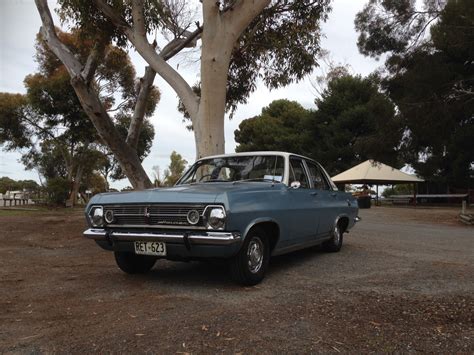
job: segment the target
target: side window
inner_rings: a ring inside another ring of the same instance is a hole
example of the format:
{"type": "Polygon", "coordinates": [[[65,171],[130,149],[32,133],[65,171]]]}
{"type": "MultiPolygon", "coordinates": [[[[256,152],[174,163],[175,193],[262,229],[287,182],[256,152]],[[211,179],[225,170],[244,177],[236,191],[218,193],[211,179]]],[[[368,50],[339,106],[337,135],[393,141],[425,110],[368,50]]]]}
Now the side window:
{"type": "Polygon", "coordinates": [[[290,159],[290,176],[289,180],[290,186],[293,181],[299,181],[301,185],[300,188],[309,188],[309,182],[304,166],[303,161],[299,159],[291,158],[290,159]]]}
{"type": "Polygon", "coordinates": [[[313,183],[313,185],[315,189],[324,190],[330,190],[330,187],[328,183],[324,177],[321,171],[317,165],[309,161],[306,161],[309,171],[310,177],[313,183]]]}

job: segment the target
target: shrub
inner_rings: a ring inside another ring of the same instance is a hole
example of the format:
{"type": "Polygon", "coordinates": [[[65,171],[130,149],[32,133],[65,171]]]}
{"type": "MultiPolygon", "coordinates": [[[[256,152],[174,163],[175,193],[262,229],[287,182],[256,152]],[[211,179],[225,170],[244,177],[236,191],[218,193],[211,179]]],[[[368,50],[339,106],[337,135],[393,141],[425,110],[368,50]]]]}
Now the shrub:
{"type": "Polygon", "coordinates": [[[47,181],[47,187],[46,189],[48,197],[48,203],[53,204],[61,205],[65,205],[67,198],[68,200],[70,189],[70,183],[66,179],[59,177],[55,177],[57,178],[52,178],[47,181]]]}

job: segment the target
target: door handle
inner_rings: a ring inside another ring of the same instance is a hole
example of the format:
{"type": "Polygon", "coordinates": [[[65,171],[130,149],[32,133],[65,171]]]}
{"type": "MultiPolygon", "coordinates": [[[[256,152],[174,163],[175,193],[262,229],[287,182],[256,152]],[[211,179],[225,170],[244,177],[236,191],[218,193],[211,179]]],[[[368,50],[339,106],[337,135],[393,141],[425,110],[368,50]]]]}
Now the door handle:
{"type": "Polygon", "coordinates": [[[337,195],[338,194],[334,192],[332,193],[331,194],[332,197],[336,197],[337,195]]]}
{"type": "Polygon", "coordinates": [[[313,196],[317,196],[318,194],[318,192],[311,192],[310,195],[313,196]]]}

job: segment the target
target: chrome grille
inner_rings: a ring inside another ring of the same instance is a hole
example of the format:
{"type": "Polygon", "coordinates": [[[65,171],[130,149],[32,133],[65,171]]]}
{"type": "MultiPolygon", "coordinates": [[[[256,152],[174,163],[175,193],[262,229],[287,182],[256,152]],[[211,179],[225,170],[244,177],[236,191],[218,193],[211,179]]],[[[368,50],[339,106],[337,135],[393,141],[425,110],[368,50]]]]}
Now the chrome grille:
{"type": "Polygon", "coordinates": [[[114,215],[114,222],[110,225],[119,226],[154,226],[191,226],[187,220],[187,213],[192,210],[197,210],[201,216],[199,223],[192,227],[200,227],[204,226],[202,215],[206,206],[201,204],[197,205],[171,205],[164,204],[160,205],[114,205],[104,206],[104,214],[109,210],[112,210],[114,215]]]}

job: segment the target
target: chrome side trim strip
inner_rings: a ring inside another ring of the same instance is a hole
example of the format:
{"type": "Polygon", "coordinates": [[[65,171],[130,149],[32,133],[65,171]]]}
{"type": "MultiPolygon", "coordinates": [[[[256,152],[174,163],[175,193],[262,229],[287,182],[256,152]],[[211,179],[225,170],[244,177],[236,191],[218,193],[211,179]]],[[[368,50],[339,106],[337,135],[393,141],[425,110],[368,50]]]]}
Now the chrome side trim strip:
{"type": "MultiPolygon", "coordinates": [[[[107,237],[107,232],[103,229],[92,228],[84,231],[83,235],[88,238],[95,240],[107,240],[109,237],[111,240],[122,241],[158,241],[184,244],[184,234],[145,233],[139,232],[121,232],[113,231],[109,232],[108,237],[107,237]]],[[[208,232],[201,234],[189,234],[187,237],[191,244],[218,245],[227,245],[235,243],[241,240],[241,236],[239,233],[223,232],[208,232]]]]}

